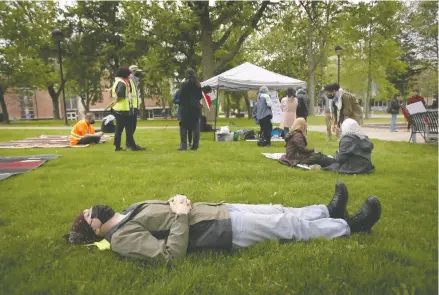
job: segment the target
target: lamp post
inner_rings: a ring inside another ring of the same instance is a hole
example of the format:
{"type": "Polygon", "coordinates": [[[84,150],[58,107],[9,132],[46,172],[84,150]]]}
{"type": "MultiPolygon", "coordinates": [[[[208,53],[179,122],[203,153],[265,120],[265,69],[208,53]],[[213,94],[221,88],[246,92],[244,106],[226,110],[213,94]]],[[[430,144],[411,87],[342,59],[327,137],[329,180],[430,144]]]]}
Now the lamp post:
{"type": "Polygon", "coordinates": [[[63,97],[64,115],[65,125],[68,126],[67,116],[66,111],[66,105],[65,92],[64,88],[65,88],[63,75],[62,64],[61,42],[63,38],[63,32],[58,29],[56,29],[52,31],[52,37],[53,41],[57,44],[58,50],[58,59],[60,67],[60,73],[62,92],[63,97]]]}
{"type": "Polygon", "coordinates": [[[340,45],[337,45],[335,49],[335,51],[338,57],[338,83],[340,86],[340,55],[344,48],[340,45]]]}

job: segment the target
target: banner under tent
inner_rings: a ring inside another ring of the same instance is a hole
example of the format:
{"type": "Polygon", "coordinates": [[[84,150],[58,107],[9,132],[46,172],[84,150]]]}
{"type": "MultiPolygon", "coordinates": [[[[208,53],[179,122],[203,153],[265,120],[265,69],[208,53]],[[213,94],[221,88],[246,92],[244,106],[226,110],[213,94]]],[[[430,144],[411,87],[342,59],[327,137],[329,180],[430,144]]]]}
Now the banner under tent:
{"type": "Polygon", "coordinates": [[[302,87],[306,87],[306,82],[279,74],[265,69],[247,62],[246,62],[221,74],[202,82],[200,86],[209,86],[216,91],[215,123],[214,129],[216,130],[219,104],[218,103],[218,94],[219,90],[241,91],[258,90],[260,87],[265,86],[272,90],[277,90],[286,89],[290,87],[297,88],[302,87]]]}

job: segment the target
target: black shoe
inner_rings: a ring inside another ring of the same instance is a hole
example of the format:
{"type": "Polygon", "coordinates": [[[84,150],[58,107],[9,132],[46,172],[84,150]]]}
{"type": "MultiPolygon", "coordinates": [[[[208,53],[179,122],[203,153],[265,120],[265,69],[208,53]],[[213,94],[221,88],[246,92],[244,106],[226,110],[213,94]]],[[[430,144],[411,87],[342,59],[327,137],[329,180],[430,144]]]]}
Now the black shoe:
{"type": "Polygon", "coordinates": [[[187,149],[185,148],[178,148],[177,151],[187,151],[187,149]]]}
{"type": "Polygon", "coordinates": [[[125,151],[127,150],[119,147],[116,147],[115,150],[116,152],[121,151],[125,151]]]}
{"type": "Polygon", "coordinates": [[[369,196],[367,200],[356,214],[349,218],[347,222],[351,230],[351,233],[368,232],[372,229],[373,225],[378,221],[381,215],[381,206],[379,200],[374,196],[369,196]]]}
{"type": "Polygon", "coordinates": [[[190,150],[195,151],[197,151],[198,148],[191,147],[190,150]]]}
{"type": "Polygon", "coordinates": [[[348,218],[347,213],[346,207],[348,199],[348,192],[346,187],[343,182],[339,181],[335,186],[335,194],[331,202],[329,203],[327,207],[329,212],[330,218],[340,218],[344,219],[348,218]]]}
{"type": "Polygon", "coordinates": [[[138,145],[137,145],[133,148],[130,149],[133,151],[143,151],[147,149],[143,147],[141,147],[138,145]]]}

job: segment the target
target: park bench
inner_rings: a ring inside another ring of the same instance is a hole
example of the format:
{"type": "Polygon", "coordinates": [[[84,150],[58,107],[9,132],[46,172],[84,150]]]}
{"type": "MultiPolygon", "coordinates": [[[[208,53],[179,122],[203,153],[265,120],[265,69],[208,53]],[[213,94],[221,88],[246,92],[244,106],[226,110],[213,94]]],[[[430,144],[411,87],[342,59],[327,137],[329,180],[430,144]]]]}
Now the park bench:
{"type": "Polygon", "coordinates": [[[411,126],[411,133],[409,143],[412,139],[412,135],[416,136],[416,134],[420,134],[424,139],[426,143],[438,143],[438,109],[434,110],[427,110],[426,112],[418,113],[409,116],[412,123],[411,126]]]}

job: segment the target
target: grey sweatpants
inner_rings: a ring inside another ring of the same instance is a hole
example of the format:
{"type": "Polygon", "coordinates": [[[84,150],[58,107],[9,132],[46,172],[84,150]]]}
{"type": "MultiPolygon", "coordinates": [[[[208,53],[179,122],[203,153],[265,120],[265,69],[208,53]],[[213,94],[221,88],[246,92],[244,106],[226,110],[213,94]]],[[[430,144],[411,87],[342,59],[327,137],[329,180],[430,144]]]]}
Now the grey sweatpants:
{"type": "Polygon", "coordinates": [[[330,239],[342,236],[350,235],[350,229],[345,220],[329,218],[329,213],[326,205],[314,205],[301,208],[291,208],[280,205],[257,205],[235,204],[227,204],[231,216],[232,230],[233,237],[232,242],[234,247],[247,247],[259,242],[270,240],[284,240],[307,241],[312,239],[321,237],[330,239]]]}

